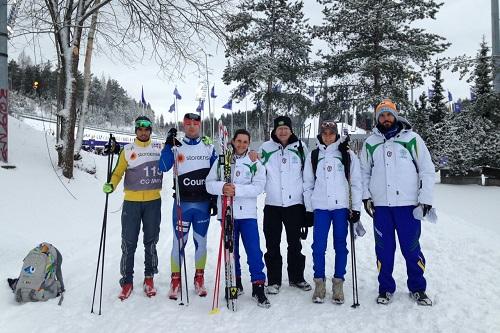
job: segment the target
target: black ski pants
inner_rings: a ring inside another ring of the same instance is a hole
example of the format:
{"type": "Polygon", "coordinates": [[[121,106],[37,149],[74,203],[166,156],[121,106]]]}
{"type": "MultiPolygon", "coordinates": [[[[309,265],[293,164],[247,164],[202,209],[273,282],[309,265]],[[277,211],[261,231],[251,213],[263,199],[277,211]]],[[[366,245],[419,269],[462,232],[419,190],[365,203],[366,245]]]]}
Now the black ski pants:
{"type": "Polygon", "coordinates": [[[303,222],[305,215],[305,209],[303,204],[298,204],[287,207],[283,207],[267,205],[264,208],[264,216],[263,227],[267,251],[264,257],[267,269],[268,285],[282,285],[282,257],[280,252],[280,248],[282,229],[284,224],[288,246],[287,251],[287,267],[289,282],[300,282],[304,281],[305,256],[301,252],[302,247],[300,239],[300,228],[303,222]]]}

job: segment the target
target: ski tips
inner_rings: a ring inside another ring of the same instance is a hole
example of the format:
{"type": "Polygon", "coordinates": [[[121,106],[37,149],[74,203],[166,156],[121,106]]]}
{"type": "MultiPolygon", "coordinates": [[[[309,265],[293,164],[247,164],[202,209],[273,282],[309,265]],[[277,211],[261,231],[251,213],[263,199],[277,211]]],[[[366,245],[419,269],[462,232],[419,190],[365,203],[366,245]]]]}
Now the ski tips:
{"type": "Polygon", "coordinates": [[[208,313],[211,315],[218,314],[220,313],[220,309],[219,308],[215,308],[213,309],[208,313]]]}

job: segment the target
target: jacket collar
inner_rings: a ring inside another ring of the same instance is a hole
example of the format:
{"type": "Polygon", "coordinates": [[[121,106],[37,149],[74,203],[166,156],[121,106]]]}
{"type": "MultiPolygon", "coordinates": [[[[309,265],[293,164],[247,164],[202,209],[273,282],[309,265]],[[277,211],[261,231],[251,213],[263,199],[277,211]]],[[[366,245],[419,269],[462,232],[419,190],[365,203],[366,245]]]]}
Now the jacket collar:
{"type": "Polygon", "coordinates": [[[151,139],[145,142],[140,141],[138,138],[135,138],[134,140],[134,144],[139,147],[144,147],[142,148],[149,146],[151,143],[151,139]]]}
{"type": "Polygon", "coordinates": [[[201,140],[201,138],[199,137],[195,138],[191,138],[185,137],[183,138],[183,142],[187,144],[188,145],[194,145],[198,144],[201,140]]]}

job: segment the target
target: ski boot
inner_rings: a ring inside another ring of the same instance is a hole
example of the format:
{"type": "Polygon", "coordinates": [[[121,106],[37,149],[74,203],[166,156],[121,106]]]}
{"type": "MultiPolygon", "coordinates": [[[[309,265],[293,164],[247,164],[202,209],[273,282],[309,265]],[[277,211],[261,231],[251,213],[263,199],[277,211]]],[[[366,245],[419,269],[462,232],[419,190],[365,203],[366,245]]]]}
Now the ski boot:
{"type": "Polygon", "coordinates": [[[388,292],[381,292],[383,293],[379,293],[379,295],[376,300],[378,304],[386,305],[389,304],[392,298],[393,294],[388,292]]]}
{"type": "Polygon", "coordinates": [[[410,293],[410,297],[411,297],[416,301],[418,305],[427,306],[432,306],[432,300],[428,297],[424,291],[416,291],[418,292],[410,293]]]}
{"type": "Polygon", "coordinates": [[[143,283],[143,288],[144,292],[147,297],[152,297],[156,295],[156,287],[155,289],[154,284],[153,277],[149,276],[146,276],[143,283]]]}
{"type": "Polygon", "coordinates": [[[344,299],[343,286],[344,280],[337,278],[333,278],[332,281],[332,302],[336,304],[342,304],[344,303],[344,299]]]}
{"type": "Polygon", "coordinates": [[[323,303],[326,295],[326,289],[325,280],[322,278],[314,278],[315,287],[312,298],[313,303],[323,303]]]}
{"type": "Polygon", "coordinates": [[[268,299],[265,295],[264,288],[264,282],[262,281],[257,281],[252,284],[252,296],[257,302],[257,306],[265,308],[269,308],[271,305],[268,299]]]}
{"type": "Polygon", "coordinates": [[[126,299],[131,295],[133,288],[133,284],[131,283],[126,283],[122,285],[122,289],[118,297],[122,301],[126,299]]]}
{"type": "Polygon", "coordinates": [[[207,291],[204,285],[204,270],[202,269],[196,269],[194,280],[194,286],[196,294],[200,296],[200,297],[204,297],[207,295],[207,291]]]}
{"type": "Polygon", "coordinates": [[[175,272],[171,274],[171,280],[170,289],[168,295],[169,298],[173,300],[177,300],[181,285],[181,276],[180,272],[175,272]]]}

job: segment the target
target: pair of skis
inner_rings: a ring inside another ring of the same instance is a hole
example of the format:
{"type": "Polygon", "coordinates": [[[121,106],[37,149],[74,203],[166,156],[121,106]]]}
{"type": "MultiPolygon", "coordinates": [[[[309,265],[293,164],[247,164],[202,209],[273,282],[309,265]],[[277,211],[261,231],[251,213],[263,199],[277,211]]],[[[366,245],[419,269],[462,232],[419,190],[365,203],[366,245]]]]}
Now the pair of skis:
{"type": "MultiPolygon", "coordinates": [[[[222,196],[221,235],[220,239],[214,291],[214,295],[211,313],[218,313],[218,303],[220,287],[220,270],[222,255],[222,246],[224,246],[225,285],[225,296],[228,309],[235,311],[237,310],[237,305],[238,289],[236,283],[234,249],[235,242],[234,235],[233,198],[234,197],[222,196]]],[[[220,179],[223,179],[225,183],[232,183],[231,165],[234,159],[232,146],[228,143],[228,132],[226,127],[219,121],[219,136],[222,154],[219,157],[219,164],[218,168],[223,170],[223,175],[220,175],[220,179]]]]}

